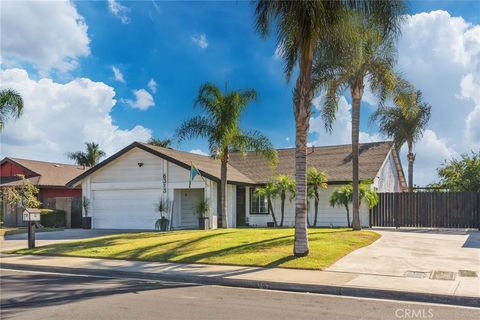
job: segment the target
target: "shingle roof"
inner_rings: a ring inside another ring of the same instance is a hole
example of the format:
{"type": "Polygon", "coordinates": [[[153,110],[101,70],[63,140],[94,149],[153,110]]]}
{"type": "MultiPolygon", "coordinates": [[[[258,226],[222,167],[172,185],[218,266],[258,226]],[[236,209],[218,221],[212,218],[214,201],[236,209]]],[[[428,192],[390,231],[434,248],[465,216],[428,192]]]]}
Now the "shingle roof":
{"type": "MultiPolygon", "coordinates": [[[[23,159],[6,157],[8,158],[3,159],[1,163],[9,161],[22,167],[33,173],[29,179],[34,185],[41,186],[65,186],[67,182],[73,179],[79,175],[85,172],[85,170],[82,166],[67,164],[23,159]]],[[[18,185],[20,181],[16,180],[2,178],[0,187],[18,185]]]]}
{"type": "MultiPolygon", "coordinates": [[[[177,150],[169,148],[165,148],[151,145],[143,143],[138,143],[145,147],[156,151],[170,158],[175,159],[182,162],[190,167],[191,162],[198,169],[202,172],[214,177],[220,180],[220,174],[221,164],[220,160],[210,157],[202,155],[177,150]]],[[[228,164],[227,173],[227,180],[231,182],[249,183],[250,184],[255,182],[235,168],[228,164]]]]}
{"type": "MultiPolygon", "coordinates": [[[[294,176],[295,160],[295,148],[279,149],[278,154],[279,161],[277,166],[273,171],[263,156],[254,152],[247,152],[245,157],[240,153],[231,153],[227,174],[227,179],[229,183],[252,184],[262,184],[267,182],[276,174],[285,174],[294,176]]],[[[210,157],[172,149],[160,147],[138,142],[136,141],[67,183],[70,186],[74,185],[87,176],[134,148],[139,148],[169,161],[190,170],[191,162],[207,178],[219,181],[221,165],[220,160],[214,159],[210,157]]],[[[351,144],[334,146],[308,148],[307,165],[326,171],[330,182],[347,182],[352,180],[351,144]]],[[[374,179],[392,148],[392,142],[365,143],[360,145],[360,165],[359,176],[361,180],[374,179]]],[[[394,160],[398,163],[398,157],[394,160]]]]}
{"type": "MultiPolygon", "coordinates": [[[[276,174],[286,174],[294,177],[295,167],[295,148],[289,148],[287,149],[278,149],[278,163],[275,170],[270,169],[269,165],[263,156],[254,152],[248,152],[245,157],[240,153],[230,153],[230,164],[251,179],[259,183],[266,183],[276,174]]],[[[314,166],[318,169],[326,172],[330,182],[346,182],[352,180],[352,169],[351,144],[347,145],[342,145],[319,147],[313,147],[307,148],[307,166],[314,166]]],[[[392,142],[377,142],[360,144],[359,151],[359,178],[362,180],[373,180],[380,169],[392,147],[392,142]]]]}

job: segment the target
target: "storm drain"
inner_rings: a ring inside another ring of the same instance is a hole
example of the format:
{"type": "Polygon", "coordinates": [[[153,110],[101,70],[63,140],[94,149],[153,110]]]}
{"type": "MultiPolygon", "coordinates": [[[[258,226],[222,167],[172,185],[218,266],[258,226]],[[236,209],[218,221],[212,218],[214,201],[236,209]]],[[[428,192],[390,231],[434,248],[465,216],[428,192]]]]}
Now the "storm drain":
{"type": "Polygon", "coordinates": [[[428,278],[430,274],[430,272],[411,271],[406,271],[404,274],[405,277],[416,278],[428,278]]]}
{"type": "Polygon", "coordinates": [[[459,272],[458,273],[460,277],[478,277],[477,272],[470,270],[459,270],[459,272]]]}
{"type": "Polygon", "coordinates": [[[455,274],[454,272],[442,271],[436,270],[435,272],[434,270],[430,278],[430,279],[439,280],[454,280],[455,278],[455,274]]]}

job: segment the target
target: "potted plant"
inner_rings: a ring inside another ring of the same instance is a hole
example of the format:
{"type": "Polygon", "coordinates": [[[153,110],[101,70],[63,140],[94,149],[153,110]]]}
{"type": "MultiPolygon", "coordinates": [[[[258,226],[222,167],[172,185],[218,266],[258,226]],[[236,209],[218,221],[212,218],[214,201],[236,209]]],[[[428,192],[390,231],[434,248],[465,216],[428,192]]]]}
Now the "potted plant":
{"type": "Polygon", "coordinates": [[[84,211],[84,215],[82,218],[82,229],[91,229],[91,217],[88,216],[88,212],[91,204],[89,199],[85,196],[83,196],[82,200],[82,204],[84,211]]]}
{"type": "Polygon", "coordinates": [[[209,206],[208,201],[205,200],[201,200],[197,206],[196,211],[199,217],[199,229],[204,230],[208,229],[209,225],[209,220],[208,216],[209,206]]]}
{"type": "Polygon", "coordinates": [[[165,216],[167,216],[168,208],[167,203],[162,199],[160,199],[158,203],[157,203],[155,207],[156,211],[160,213],[160,218],[156,220],[155,226],[155,230],[158,231],[167,231],[169,223],[169,219],[165,216]]]}

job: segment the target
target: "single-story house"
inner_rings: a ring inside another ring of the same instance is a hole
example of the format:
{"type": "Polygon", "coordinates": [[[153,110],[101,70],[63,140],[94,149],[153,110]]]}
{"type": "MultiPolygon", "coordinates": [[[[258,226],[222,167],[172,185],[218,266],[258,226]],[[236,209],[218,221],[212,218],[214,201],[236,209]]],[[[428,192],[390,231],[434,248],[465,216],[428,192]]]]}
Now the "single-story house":
{"type": "MultiPolygon", "coordinates": [[[[39,189],[38,199],[42,202],[42,206],[54,209],[61,209],[66,211],[67,227],[81,227],[81,211],[74,208],[72,216],[72,206],[80,208],[82,193],[81,188],[70,188],[65,185],[80,174],[85,172],[87,168],[81,166],[68,164],[5,157],[0,163],[0,190],[9,187],[16,187],[22,184],[21,178],[17,175],[23,175],[35,186],[39,189]]],[[[8,205],[2,198],[2,207],[4,215],[4,225],[10,227],[23,226],[22,215],[21,209],[8,205]]]]}
{"type": "MultiPolygon", "coordinates": [[[[172,229],[198,228],[198,218],[195,208],[203,198],[210,204],[208,215],[210,228],[216,228],[221,225],[219,188],[220,184],[220,161],[206,156],[135,142],[86,171],[67,184],[72,187],[82,187],[83,195],[91,200],[90,212],[93,228],[134,229],[152,229],[160,215],[155,209],[155,205],[161,198],[169,204],[169,215],[172,229]],[[202,175],[197,175],[189,186],[190,171],[192,163],[202,175]]],[[[294,148],[278,150],[279,163],[273,170],[261,155],[251,152],[246,154],[234,153],[230,155],[227,178],[227,196],[229,227],[243,226],[247,224],[251,226],[266,226],[272,219],[267,210],[266,199],[255,195],[254,190],[268,181],[276,174],[294,175],[294,148]]],[[[350,183],[352,174],[351,145],[340,145],[324,147],[309,147],[307,159],[308,166],[314,166],[327,172],[329,179],[328,188],[321,193],[317,226],[347,226],[345,208],[331,208],[328,200],[333,189],[338,186],[350,183]]],[[[392,192],[406,189],[405,178],[398,155],[391,142],[360,144],[360,180],[373,180],[373,187],[380,192],[392,192]]],[[[285,211],[285,226],[294,225],[294,204],[287,201],[285,211]]],[[[365,226],[369,225],[368,208],[362,206],[361,211],[361,223],[365,226]]],[[[280,215],[280,199],[274,199],[275,214],[280,215]]],[[[309,217],[313,219],[313,201],[310,202],[309,217]]]]}

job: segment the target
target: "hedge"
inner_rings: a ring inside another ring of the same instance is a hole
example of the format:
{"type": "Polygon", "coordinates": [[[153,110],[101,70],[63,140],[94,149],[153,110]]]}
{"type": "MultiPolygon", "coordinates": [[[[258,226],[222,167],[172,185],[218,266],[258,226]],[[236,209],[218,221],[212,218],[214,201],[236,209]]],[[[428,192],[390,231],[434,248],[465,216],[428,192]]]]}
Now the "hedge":
{"type": "Polygon", "coordinates": [[[62,210],[55,210],[55,211],[47,209],[42,209],[40,217],[40,222],[44,227],[57,228],[61,228],[66,226],[66,211],[62,210]]]}

